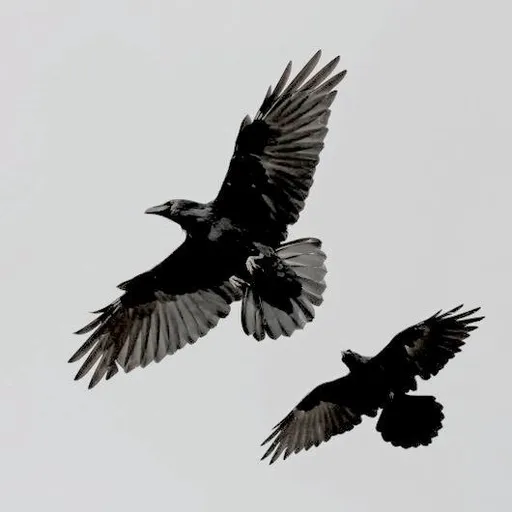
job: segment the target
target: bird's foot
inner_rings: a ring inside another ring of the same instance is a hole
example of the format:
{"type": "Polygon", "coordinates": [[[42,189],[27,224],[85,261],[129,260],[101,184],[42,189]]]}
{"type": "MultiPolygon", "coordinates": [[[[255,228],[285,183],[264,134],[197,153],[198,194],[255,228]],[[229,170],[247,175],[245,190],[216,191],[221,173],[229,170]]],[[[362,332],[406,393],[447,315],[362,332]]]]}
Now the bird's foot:
{"type": "Polygon", "coordinates": [[[229,278],[230,283],[233,287],[238,288],[243,288],[249,284],[243,279],[235,275],[234,275],[229,278]]]}
{"type": "Polygon", "coordinates": [[[256,261],[265,257],[264,256],[263,254],[259,254],[261,255],[253,256],[249,256],[246,261],[246,267],[250,274],[252,275],[259,267],[259,266],[256,261]]]}

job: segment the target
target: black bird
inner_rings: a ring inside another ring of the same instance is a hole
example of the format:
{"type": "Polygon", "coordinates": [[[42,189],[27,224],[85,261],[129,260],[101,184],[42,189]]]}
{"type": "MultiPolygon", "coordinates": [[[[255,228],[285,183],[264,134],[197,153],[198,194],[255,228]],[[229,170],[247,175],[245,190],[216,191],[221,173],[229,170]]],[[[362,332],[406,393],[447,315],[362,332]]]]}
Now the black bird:
{"type": "Polygon", "coordinates": [[[338,56],[310,77],[321,56],[319,50],[289,84],[291,61],[273,90],[269,89],[254,120],[247,116],[242,122],[226,177],[216,198],[207,204],[186,200],[172,200],[145,211],[173,220],[186,231],[186,239],[170,256],[153,268],[119,285],[124,294],[111,304],[96,312],[100,315],[76,334],[92,333],[69,361],[73,362],[89,354],[74,379],[79,379],[96,366],[89,387],[93,387],[104,377],[108,380],[122,367],[125,372],[161,359],[203,336],[230,312],[230,302],[243,298],[242,321],[244,332],[260,341],[267,335],[274,339],[282,335],[288,336],[314,318],[314,306],[320,305],[325,287],[325,258],[319,239],[309,238],[283,244],[287,236],[287,226],[296,222],[309,192],[326,134],[331,105],[336,95],[335,89],[347,71],[332,75],[339,61],[338,56]]]}
{"type": "Polygon", "coordinates": [[[416,376],[426,380],[438,373],[455,354],[459,352],[470,332],[477,328],[474,324],[485,318],[471,316],[481,308],[459,313],[462,305],[444,313],[440,311],[426,320],[406,329],[395,336],[387,346],[374,357],[364,357],[350,350],[342,352],[342,360],[350,371],[348,375],[336,380],[319,385],[302,400],[274,429],[272,433],[261,445],[271,443],[261,460],[271,456],[271,465],[284,453],[284,460],[290,455],[327,441],[333,436],[348,431],[361,422],[364,415],[374,417],[382,409],[376,428],[384,440],[396,446],[406,448],[429,445],[442,427],[443,408],[433,396],[410,395],[406,393],[417,389],[416,376]]]}

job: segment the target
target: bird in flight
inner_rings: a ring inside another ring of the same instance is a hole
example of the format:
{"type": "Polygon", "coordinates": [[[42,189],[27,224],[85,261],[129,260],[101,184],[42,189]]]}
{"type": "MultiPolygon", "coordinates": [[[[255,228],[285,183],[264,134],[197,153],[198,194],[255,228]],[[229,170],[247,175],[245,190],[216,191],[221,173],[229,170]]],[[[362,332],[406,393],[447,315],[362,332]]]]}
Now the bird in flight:
{"type": "Polygon", "coordinates": [[[382,408],[376,427],[383,439],[395,446],[407,448],[429,445],[442,427],[443,407],[433,396],[411,395],[407,393],[417,390],[416,376],[426,380],[435,375],[459,352],[470,332],[478,327],[474,324],[485,318],[472,316],[481,308],[461,312],[462,305],[443,313],[440,311],[424,321],[408,328],[396,335],[384,349],[373,357],[366,357],[349,350],[342,352],[342,360],[350,371],[346,376],[320,385],[313,390],[280,422],[275,426],[270,436],[261,445],[271,443],[261,460],[271,456],[270,465],[284,453],[283,460],[293,453],[309,449],[329,440],[332,436],[349,431],[362,421],[362,416],[375,417],[382,408]]]}
{"type": "Polygon", "coordinates": [[[327,131],[330,108],[337,93],[335,89],[347,71],[333,74],[340,57],[333,59],[312,76],[322,54],[319,50],[290,82],[291,61],[274,88],[269,89],[253,121],[248,116],[242,121],[226,176],[216,198],[205,204],[189,200],[175,199],[148,209],[146,213],[162,216],[179,224],[186,233],[185,240],[170,256],[150,270],[118,285],[123,292],[119,298],[96,313],[97,317],[76,333],[90,335],[68,362],[75,362],[87,355],[75,378],[79,379],[95,368],[88,388],[93,387],[104,378],[108,380],[122,368],[125,372],[157,362],[203,336],[230,312],[230,303],[242,299],[241,318],[244,332],[258,340],[288,336],[314,319],[314,306],[320,305],[325,287],[325,257],[318,239],[306,238],[285,243],[288,226],[296,222],[309,192],[327,131]]]}

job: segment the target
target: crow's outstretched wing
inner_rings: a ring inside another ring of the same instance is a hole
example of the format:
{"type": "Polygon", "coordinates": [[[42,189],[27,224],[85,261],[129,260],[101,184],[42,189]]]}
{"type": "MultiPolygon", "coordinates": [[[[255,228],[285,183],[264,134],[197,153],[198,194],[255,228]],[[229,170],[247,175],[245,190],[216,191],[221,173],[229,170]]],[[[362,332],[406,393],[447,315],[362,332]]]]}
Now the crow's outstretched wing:
{"type": "Polygon", "coordinates": [[[126,373],[139,366],[144,367],[152,361],[158,362],[166,356],[203,336],[218,323],[219,319],[227,316],[230,310],[230,303],[241,298],[241,292],[228,282],[233,272],[233,265],[228,254],[221,254],[212,247],[187,239],[177,250],[155,268],[119,285],[125,292],[120,298],[98,312],[99,316],[80,330],[76,334],[93,333],[71,358],[69,362],[74,362],[88,355],[74,379],[80,379],[96,366],[88,388],[94,387],[102,378],[108,379],[117,373],[119,364],[126,373]]]}
{"type": "Polygon", "coordinates": [[[375,416],[385,400],[385,389],[372,385],[367,385],[367,381],[351,373],[346,376],[336,380],[322,384],[309,393],[284,419],[275,426],[272,433],[261,445],[271,443],[261,460],[271,456],[270,465],[274,462],[284,453],[284,460],[293,453],[297,453],[302,450],[307,450],[329,440],[333,435],[342,434],[362,422],[362,415],[375,416]]]}
{"type": "Polygon", "coordinates": [[[297,220],[310,189],[326,133],[331,106],[336,94],[335,88],[345,75],[345,71],[331,76],[339,61],[338,56],[308,79],[322,56],[319,50],[292,81],[287,85],[291,70],[290,61],[274,90],[270,88],[254,120],[247,117],[243,120],[237,139],[233,156],[225,179],[214,204],[219,211],[260,236],[268,243],[278,243],[286,238],[286,227],[297,220]]]}
{"type": "Polygon", "coordinates": [[[372,363],[379,366],[383,370],[390,382],[391,388],[396,391],[408,391],[416,389],[416,376],[426,380],[437,374],[456,353],[460,351],[471,331],[478,327],[474,324],[485,318],[473,316],[480,308],[476,308],[465,312],[459,312],[464,305],[460,305],[444,313],[440,311],[424,321],[408,328],[396,335],[386,347],[372,359],[372,363]]]}

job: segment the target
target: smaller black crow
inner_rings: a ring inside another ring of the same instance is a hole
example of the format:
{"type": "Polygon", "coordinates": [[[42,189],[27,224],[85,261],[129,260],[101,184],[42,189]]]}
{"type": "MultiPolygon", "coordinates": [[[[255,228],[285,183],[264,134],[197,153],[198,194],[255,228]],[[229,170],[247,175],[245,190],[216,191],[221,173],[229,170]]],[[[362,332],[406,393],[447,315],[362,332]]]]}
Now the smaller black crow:
{"type": "Polygon", "coordinates": [[[461,305],[444,313],[440,311],[429,318],[397,334],[385,348],[374,357],[364,357],[350,350],[342,352],[342,360],[351,372],[342,378],[319,385],[302,400],[274,429],[272,433],[262,444],[272,443],[261,459],[271,456],[271,465],[284,453],[284,460],[290,455],[327,441],[333,436],[348,431],[361,422],[364,415],[374,417],[382,409],[376,428],[381,434],[384,440],[396,446],[407,448],[430,444],[441,428],[443,418],[442,407],[433,396],[410,395],[406,393],[417,389],[416,376],[426,380],[435,375],[459,352],[470,332],[477,328],[474,324],[485,318],[472,316],[479,308],[460,313],[461,305]]]}

